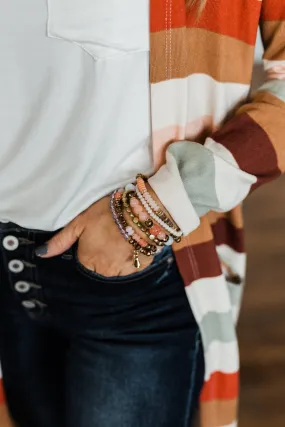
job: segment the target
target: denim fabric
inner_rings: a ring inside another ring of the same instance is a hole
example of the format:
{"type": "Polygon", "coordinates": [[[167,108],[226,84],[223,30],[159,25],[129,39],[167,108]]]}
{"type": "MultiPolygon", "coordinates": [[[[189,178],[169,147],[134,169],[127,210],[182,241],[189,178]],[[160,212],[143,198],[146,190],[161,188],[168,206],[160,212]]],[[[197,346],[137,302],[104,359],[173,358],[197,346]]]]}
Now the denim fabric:
{"type": "Polygon", "coordinates": [[[1,253],[0,310],[0,353],[5,391],[11,415],[19,427],[189,427],[198,402],[198,396],[203,382],[204,368],[203,355],[199,331],[185,294],[183,283],[171,251],[166,249],[145,271],[126,277],[106,278],[90,271],[80,264],[76,256],[76,247],[61,256],[49,260],[39,259],[34,254],[35,248],[50,238],[52,234],[38,231],[26,230],[12,224],[0,224],[1,253]],[[7,236],[15,236],[19,247],[9,251],[3,247],[3,239],[7,236]],[[22,272],[11,272],[19,263],[10,260],[23,261],[22,272]]]}

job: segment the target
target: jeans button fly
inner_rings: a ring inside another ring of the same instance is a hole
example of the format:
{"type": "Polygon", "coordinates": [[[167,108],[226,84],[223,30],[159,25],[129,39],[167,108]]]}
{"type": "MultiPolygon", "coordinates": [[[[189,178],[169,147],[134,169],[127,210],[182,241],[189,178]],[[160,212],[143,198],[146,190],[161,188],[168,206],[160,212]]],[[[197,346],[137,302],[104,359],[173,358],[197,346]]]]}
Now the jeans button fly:
{"type": "Polygon", "coordinates": [[[16,283],[14,287],[17,292],[22,293],[27,293],[30,289],[31,287],[29,283],[24,281],[20,281],[16,282],[16,283]]]}
{"type": "Polygon", "coordinates": [[[33,301],[27,300],[23,300],[25,301],[21,301],[23,302],[21,303],[24,308],[28,309],[32,309],[36,308],[36,303],[33,301]]]}
{"type": "Polygon", "coordinates": [[[9,251],[13,251],[17,249],[19,246],[19,241],[15,236],[9,235],[5,237],[2,242],[4,248],[9,251]]]}
{"type": "Polygon", "coordinates": [[[24,263],[22,261],[15,259],[16,260],[11,260],[8,264],[8,269],[13,273],[21,273],[24,269],[24,263]]]}

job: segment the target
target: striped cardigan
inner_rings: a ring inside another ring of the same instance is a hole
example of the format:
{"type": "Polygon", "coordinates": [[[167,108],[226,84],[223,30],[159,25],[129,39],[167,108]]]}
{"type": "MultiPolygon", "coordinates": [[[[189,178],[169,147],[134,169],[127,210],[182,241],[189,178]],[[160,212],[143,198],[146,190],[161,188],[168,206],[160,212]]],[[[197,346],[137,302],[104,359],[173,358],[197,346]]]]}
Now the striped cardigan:
{"type": "MultiPolygon", "coordinates": [[[[208,0],[205,9],[199,19],[194,8],[186,12],[184,0],[151,0],[151,62],[150,67],[153,144],[154,156],[158,172],[150,182],[163,201],[174,202],[177,194],[165,185],[170,175],[176,174],[183,184],[193,207],[191,232],[175,248],[177,262],[185,283],[185,290],[200,328],[203,342],[206,366],[204,387],[201,396],[201,427],[235,427],[236,423],[239,360],[235,326],[239,310],[245,275],[245,258],[242,215],[240,203],[251,190],[279,176],[285,168],[285,0],[208,0]],[[249,96],[257,31],[260,24],[265,49],[264,63],[268,81],[253,95],[249,96]],[[166,154],[167,165],[159,168],[165,161],[166,154]]],[[[189,205],[186,210],[191,214],[189,205]]]]}
{"type": "Polygon", "coordinates": [[[188,225],[189,234],[175,248],[177,262],[185,283],[185,289],[201,331],[204,348],[206,366],[204,387],[201,396],[201,427],[235,427],[238,393],[238,350],[235,329],[244,282],[245,270],[245,260],[242,212],[239,204],[248,193],[260,185],[277,177],[285,168],[285,92],[285,0],[208,0],[206,7],[198,20],[195,8],[186,12],[184,0],[150,0],[151,32],[150,42],[151,46],[150,77],[154,159],[158,171],[152,182],[157,192],[164,191],[161,198],[174,199],[176,193],[165,194],[166,185],[160,185],[164,177],[175,176],[183,184],[187,198],[185,210],[191,220],[188,225]],[[265,50],[264,64],[268,80],[249,100],[249,93],[253,64],[256,35],[260,23],[265,50]],[[166,166],[160,167],[167,160],[166,166]]]}

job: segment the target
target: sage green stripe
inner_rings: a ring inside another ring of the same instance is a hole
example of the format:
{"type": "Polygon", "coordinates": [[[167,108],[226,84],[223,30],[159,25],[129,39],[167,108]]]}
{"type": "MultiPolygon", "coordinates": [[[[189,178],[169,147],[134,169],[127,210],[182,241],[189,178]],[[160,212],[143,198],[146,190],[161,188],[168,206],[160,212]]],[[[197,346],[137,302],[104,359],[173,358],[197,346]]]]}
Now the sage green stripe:
{"type": "Polygon", "coordinates": [[[270,93],[278,98],[282,101],[285,102],[285,80],[271,80],[262,85],[258,90],[259,91],[266,91],[270,93]]]}
{"type": "Polygon", "coordinates": [[[232,342],[236,340],[236,336],[235,329],[233,323],[233,318],[232,311],[228,311],[230,312],[224,313],[208,312],[202,319],[202,320],[199,324],[203,340],[204,349],[207,350],[212,341],[219,341],[223,343],[228,343],[232,342]]]}
{"type": "Polygon", "coordinates": [[[176,161],[180,175],[187,193],[198,215],[202,216],[211,210],[216,210],[219,206],[219,202],[216,191],[215,182],[215,165],[214,154],[209,150],[200,144],[188,141],[182,141],[180,142],[175,142],[169,146],[168,150],[174,157],[176,161]]]}

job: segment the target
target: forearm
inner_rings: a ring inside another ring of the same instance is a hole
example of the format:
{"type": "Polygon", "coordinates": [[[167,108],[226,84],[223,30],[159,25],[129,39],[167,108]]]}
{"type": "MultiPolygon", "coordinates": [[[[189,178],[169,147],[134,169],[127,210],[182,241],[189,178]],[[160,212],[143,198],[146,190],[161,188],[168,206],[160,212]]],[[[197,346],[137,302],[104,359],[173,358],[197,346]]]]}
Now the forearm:
{"type": "Polygon", "coordinates": [[[204,145],[187,141],[177,142],[169,146],[166,159],[166,163],[149,182],[163,202],[167,201],[169,210],[186,235],[197,226],[197,218],[211,210],[216,211],[228,211],[240,203],[255,188],[278,177],[285,169],[285,42],[284,38],[285,18],[285,7],[283,2],[275,2],[271,0],[264,0],[262,9],[261,30],[265,49],[264,62],[267,80],[252,97],[247,104],[238,109],[235,116],[205,141],[204,145]],[[179,218],[179,209],[183,211],[194,208],[196,215],[196,221],[188,215],[188,221],[179,218]],[[167,188],[170,182],[170,188],[183,188],[187,195],[177,200],[178,195],[184,193],[176,190],[175,198],[167,188]]]}

